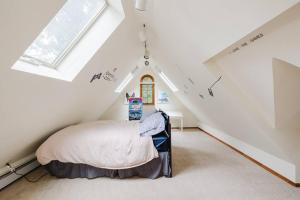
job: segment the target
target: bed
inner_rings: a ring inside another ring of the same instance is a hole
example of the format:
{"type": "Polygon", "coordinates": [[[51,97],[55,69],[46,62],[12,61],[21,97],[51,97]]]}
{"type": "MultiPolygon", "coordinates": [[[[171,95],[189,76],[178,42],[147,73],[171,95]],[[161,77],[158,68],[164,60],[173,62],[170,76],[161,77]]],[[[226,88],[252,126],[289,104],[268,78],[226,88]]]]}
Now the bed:
{"type": "Polygon", "coordinates": [[[136,130],[138,125],[140,132],[141,122],[137,121],[100,121],[69,127],[58,132],[48,138],[39,148],[36,153],[38,160],[51,175],[61,178],[95,178],[100,177],[123,178],[127,178],[135,176],[154,179],[163,176],[168,177],[172,177],[172,162],[171,139],[171,128],[169,116],[162,111],[156,111],[161,115],[164,122],[164,128],[158,133],[147,135],[140,135],[136,136],[136,130]]]}

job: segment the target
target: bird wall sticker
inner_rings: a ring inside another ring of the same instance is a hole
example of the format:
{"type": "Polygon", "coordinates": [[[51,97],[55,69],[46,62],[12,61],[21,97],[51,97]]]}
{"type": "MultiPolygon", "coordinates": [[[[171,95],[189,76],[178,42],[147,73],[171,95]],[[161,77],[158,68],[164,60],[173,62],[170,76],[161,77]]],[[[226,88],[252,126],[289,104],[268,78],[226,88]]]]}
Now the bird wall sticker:
{"type": "Polygon", "coordinates": [[[135,96],[135,92],[132,92],[130,96],[130,92],[126,92],[126,98],[127,104],[129,102],[129,98],[134,98],[135,96]]]}
{"type": "Polygon", "coordinates": [[[112,72],[109,70],[104,73],[100,72],[102,73],[95,74],[93,75],[91,80],[90,81],[91,84],[94,80],[103,78],[103,80],[107,81],[111,81],[115,82],[117,80],[114,74],[117,70],[119,68],[114,67],[116,68],[113,68],[112,72]]]}
{"type": "Polygon", "coordinates": [[[91,84],[95,79],[100,79],[102,75],[102,73],[97,74],[93,75],[92,79],[90,81],[91,84]]]}

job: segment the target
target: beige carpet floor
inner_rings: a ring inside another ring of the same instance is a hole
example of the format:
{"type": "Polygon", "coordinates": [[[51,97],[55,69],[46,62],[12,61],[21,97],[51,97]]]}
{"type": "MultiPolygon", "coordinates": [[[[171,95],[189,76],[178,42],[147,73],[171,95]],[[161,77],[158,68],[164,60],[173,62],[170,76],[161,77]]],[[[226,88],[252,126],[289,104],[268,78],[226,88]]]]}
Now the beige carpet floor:
{"type": "MultiPolygon", "coordinates": [[[[183,133],[173,132],[173,154],[174,174],[174,178],[161,178],[154,180],[138,178],[124,179],[97,178],[92,180],[82,179],[59,179],[47,175],[37,183],[27,183],[23,178],[0,192],[0,200],[96,200],[98,199],[109,200],[113,199],[118,200],[183,200],[187,199],[204,200],[288,200],[300,200],[300,188],[296,188],[286,183],[237,153],[231,149],[205,134],[197,130],[190,130],[183,133]]],[[[28,175],[33,178],[44,172],[40,168],[28,175]]]]}

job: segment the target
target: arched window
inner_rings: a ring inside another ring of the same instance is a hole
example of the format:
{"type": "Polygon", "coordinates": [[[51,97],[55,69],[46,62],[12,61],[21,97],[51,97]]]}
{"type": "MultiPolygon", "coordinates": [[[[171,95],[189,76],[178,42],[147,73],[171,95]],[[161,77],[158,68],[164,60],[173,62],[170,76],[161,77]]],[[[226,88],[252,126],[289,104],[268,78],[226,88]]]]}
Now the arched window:
{"type": "Polygon", "coordinates": [[[155,95],[155,87],[154,78],[150,75],[147,74],[147,75],[142,76],[142,77],[140,81],[140,96],[142,97],[143,103],[143,104],[148,105],[154,105],[155,95]]]}

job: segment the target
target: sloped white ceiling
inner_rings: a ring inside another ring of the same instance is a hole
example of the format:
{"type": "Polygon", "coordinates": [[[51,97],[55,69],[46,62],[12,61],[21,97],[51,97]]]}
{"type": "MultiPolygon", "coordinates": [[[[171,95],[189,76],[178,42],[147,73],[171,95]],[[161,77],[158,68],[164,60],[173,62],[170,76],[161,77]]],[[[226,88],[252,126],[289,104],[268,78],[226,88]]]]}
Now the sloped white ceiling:
{"type": "MultiPolygon", "coordinates": [[[[37,36],[45,26],[62,6],[64,4],[64,0],[41,1],[37,0],[28,0],[24,1],[14,0],[2,0],[0,3],[0,23],[1,27],[0,38],[1,46],[0,50],[1,60],[1,64],[4,64],[8,66],[12,66],[17,59],[31,43],[37,36]]],[[[4,68],[3,65],[0,70],[4,68]]]]}
{"type": "Polygon", "coordinates": [[[154,46],[152,50],[158,53],[163,47],[168,52],[178,56],[178,59],[185,59],[183,63],[186,65],[197,64],[203,62],[259,27],[290,7],[296,4],[300,0],[253,0],[249,1],[231,0],[189,0],[185,1],[179,0],[149,0],[148,11],[141,14],[143,20],[147,22],[151,32],[150,44],[154,46]],[[188,58],[189,62],[185,62],[188,58]]]}

